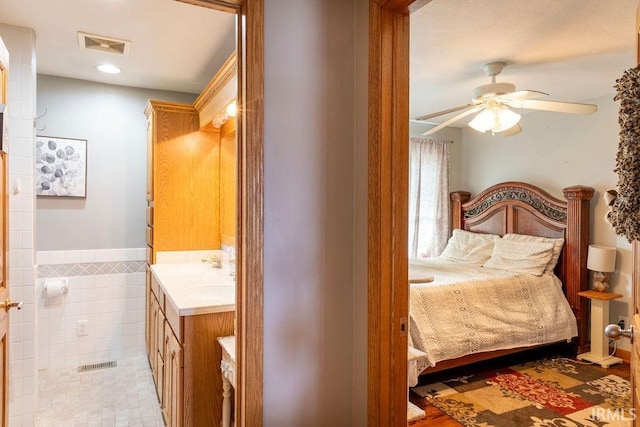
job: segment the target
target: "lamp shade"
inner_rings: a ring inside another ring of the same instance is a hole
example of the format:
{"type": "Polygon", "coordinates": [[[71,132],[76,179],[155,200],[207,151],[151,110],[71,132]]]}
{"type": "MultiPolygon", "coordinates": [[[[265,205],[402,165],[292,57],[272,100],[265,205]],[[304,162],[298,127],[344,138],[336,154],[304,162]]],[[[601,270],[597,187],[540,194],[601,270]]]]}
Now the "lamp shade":
{"type": "Polygon", "coordinates": [[[520,115],[503,106],[495,104],[496,105],[490,105],[474,117],[474,119],[469,122],[469,126],[480,132],[490,131],[494,133],[498,133],[511,128],[517,124],[521,117],[520,115]]]}
{"type": "Polygon", "coordinates": [[[587,268],[592,271],[603,272],[612,272],[615,270],[616,248],[612,247],[597,245],[589,245],[588,249],[587,268]]]}

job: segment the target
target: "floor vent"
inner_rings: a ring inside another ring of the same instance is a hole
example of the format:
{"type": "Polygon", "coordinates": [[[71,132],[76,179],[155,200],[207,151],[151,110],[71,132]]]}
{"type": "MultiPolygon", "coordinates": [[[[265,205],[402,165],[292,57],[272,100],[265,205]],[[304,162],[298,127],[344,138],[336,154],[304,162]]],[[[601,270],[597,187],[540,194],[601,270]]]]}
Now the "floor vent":
{"type": "Polygon", "coordinates": [[[93,370],[95,370],[109,368],[118,366],[116,361],[108,361],[110,362],[105,362],[101,363],[84,365],[78,367],[77,372],[83,372],[93,370]]]}
{"type": "Polygon", "coordinates": [[[131,43],[130,41],[101,36],[82,32],[78,32],[78,40],[80,48],[119,55],[128,55],[131,43]]]}

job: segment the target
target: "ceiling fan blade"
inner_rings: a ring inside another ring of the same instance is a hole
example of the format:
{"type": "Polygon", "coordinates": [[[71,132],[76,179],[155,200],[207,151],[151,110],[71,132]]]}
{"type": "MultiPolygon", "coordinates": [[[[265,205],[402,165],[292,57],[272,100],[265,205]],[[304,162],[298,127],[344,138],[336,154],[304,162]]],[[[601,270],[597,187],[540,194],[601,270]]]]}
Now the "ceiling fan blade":
{"type": "Polygon", "coordinates": [[[476,104],[469,104],[461,106],[455,107],[445,110],[434,113],[429,114],[418,117],[414,120],[418,120],[420,121],[443,115],[462,110],[468,108],[472,107],[476,104]]]}
{"type": "Polygon", "coordinates": [[[522,132],[522,128],[518,123],[510,128],[505,130],[505,131],[499,133],[499,135],[506,137],[508,137],[516,135],[522,132]]]}
{"type": "Polygon", "coordinates": [[[501,101],[504,100],[512,100],[531,99],[540,98],[548,95],[547,93],[539,91],[527,90],[521,90],[519,91],[513,92],[498,96],[497,100],[501,101]]]}
{"type": "Polygon", "coordinates": [[[440,130],[454,122],[467,116],[483,109],[485,107],[482,105],[478,105],[446,121],[424,133],[421,135],[426,136],[432,134],[440,130]]]}
{"type": "Polygon", "coordinates": [[[526,99],[519,99],[517,100],[509,100],[505,102],[508,105],[515,108],[521,108],[539,110],[558,112],[576,114],[591,114],[597,111],[597,106],[593,104],[574,103],[557,101],[549,101],[526,99]]]}

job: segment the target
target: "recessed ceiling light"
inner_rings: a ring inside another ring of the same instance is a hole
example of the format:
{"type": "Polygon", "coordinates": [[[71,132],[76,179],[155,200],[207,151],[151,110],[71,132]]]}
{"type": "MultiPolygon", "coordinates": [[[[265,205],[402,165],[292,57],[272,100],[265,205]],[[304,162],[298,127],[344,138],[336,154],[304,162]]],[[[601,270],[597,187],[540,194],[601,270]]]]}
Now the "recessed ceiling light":
{"type": "Polygon", "coordinates": [[[117,74],[121,72],[122,71],[119,67],[109,64],[100,64],[95,67],[102,72],[112,74],[117,74]]]}

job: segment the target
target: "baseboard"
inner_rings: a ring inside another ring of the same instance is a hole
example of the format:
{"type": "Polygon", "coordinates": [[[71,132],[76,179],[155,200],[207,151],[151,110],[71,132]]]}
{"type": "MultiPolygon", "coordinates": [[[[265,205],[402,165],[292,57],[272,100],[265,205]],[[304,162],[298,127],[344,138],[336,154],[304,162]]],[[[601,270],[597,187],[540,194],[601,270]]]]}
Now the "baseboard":
{"type": "MultiPolygon", "coordinates": [[[[620,358],[626,363],[630,363],[630,351],[625,350],[617,348],[616,351],[615,356],[620,358]]],[[[613,350],[613,347],[609,347],[610,353],[610,355],[613,350]]]]}

